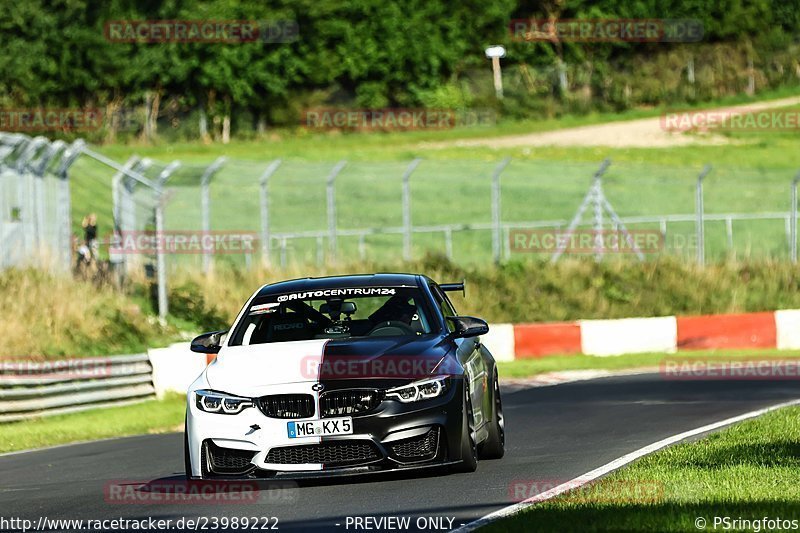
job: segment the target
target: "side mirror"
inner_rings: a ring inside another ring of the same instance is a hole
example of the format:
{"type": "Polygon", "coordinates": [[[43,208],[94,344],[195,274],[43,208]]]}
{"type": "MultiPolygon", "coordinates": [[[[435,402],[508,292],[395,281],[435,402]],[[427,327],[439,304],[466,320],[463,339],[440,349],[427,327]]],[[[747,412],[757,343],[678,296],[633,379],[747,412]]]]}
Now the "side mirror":
{"type": "Polygon", "coordinates": [[[454,324],[455,328],[454,337],[467,338],[479,336],[487,334],[489,331],[489,326],[485,321],[479,318],[468,316],[453,316],[445,318],[454,324]]]}
{"type": "Polygon", "coordinates": [[[217,354],[219,351],[224,338],[228,331],[217,331],[203,334],[193,339],[190,347],[191,351],[199,353],[212,354],[217,354]]]}

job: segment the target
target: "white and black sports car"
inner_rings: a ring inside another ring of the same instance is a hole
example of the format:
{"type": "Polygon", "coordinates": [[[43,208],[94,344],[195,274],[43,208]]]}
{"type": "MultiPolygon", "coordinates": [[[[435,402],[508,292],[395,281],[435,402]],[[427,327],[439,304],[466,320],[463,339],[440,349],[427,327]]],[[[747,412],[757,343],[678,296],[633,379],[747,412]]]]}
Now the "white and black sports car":
{"type": "Polygon", "coordinates": [[[189,478],[235,477],[240,478],[341,474],[448,465],[454,471],[475,471],[478,458],[501,458],[504,453],[504,423],[496,364],[479,337],[489,331],[482,319],[457,315],[445,292],[464,289],[464,283],[438,284],[426,276],[409,274],[375,274],[292,280],[263,286],[246,303],[230,330],[203,334],[192,341],[192,351],[218,355],[188,390],[185,441],[185,469],[189,478]]]}

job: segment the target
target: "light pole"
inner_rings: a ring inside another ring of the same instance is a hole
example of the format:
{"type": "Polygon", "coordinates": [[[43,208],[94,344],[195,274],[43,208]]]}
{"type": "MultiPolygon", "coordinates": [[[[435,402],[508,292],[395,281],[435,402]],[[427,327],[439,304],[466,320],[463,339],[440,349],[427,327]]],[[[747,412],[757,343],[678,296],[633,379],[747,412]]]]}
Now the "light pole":
{"type": "Polygon", "coordinates": [[[499,45],[487,47],[485,53],[487,58],[491,59],[493,72],[494,86],[497,98],[502,100],[503,96],[503,91],[500,62],[500,58],[505,57],[506,51],[504,47],[499,45]]]}

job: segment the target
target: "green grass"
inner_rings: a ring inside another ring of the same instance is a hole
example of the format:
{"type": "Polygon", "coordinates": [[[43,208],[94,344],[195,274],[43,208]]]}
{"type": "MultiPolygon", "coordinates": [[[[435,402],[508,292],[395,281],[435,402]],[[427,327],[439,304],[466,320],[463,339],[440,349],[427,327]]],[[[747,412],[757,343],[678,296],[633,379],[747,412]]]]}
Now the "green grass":
{"type": "Polygon", "coordinates": [[[800,485],[796,482],[800,467],[800,408],[792,407],[769,413],[757,419],[746,421],[696,442],[678,445],[643,458],[631,465],[585,488],[574,491],[537,505],[516,516],[498,522],[481,530],[489,532],[526,531],[563,531],[578,523],[582,531],[699,531],[694,522],[700,517],[706,521],[705,530],[769,530],[762,526],[724,528],[719,522],[714,528],[714,516],[757,520],[768,518],[798,519],[797,511],[800,506],[800,485]]]}
{"type": "MultiPolygon", "coordinates": [[[[654,117],[671,108],[666,105],[633,109],[617,113],[607,112],[592,112],[585,114],[568,114],[555,117],[520,120],[501,120],[495,125],[438,130],[385,133],[315,133],[296,128],[281,128],[270,131],[264,139],[248,140],[235,138],[230,144],[191,142],[157,142],[151,145],[134,143],[104,145],[101,150],[111,157],[121,160],[127,159],[134,152],[146,157],[167,161],[177,159],[187,162],[210,162],[222,154],[232,159],[259,161],[280,158],[330,162],[343,157],[364,161],[403,161],[422,154],[437,158],[463,158],[465,154],[480,153],[486,157],[497,152],[493,150],[468,148],[440,149],[427,149],[423,143],[532,133],[623,120],[654,117]]],[[[699,109],[785,98],[800,95],[800,88],[784,87],[774,90],[764,91],[752,97],[742,94],[710,101],[677,106],[679,110],[699,109]]],[[[547,152],[539,152],[549,159],[547,152]]]]}
{"type": "Polygon", "coordinates": [[[500,376],[506,378],[522,378],[550,372],[577,370],[615,370],[657,367],[667,360],[680,361],[687,359],[695,359],[703,361],[716,361],[720,362],[736,360],[747,360],[800,358],[800,352],[788,350],[704,350],[700,351],[680,352],[675,354],[655,353],[629,354],[614,356],[603,357],[580,355],[558,355],[527,359],[522,359],[509,362],[498,362],[500,376]]]}
{"type": "Polygon", "coordinates": [[[24,421],[0,424],[0,453],[84,441],[149,433],[157,433],[174,431],[183,423],[185,410],[185,399],[182,395],[170,394],[159,400],[150,400],[126,406],[94,409],[81,412],[43,417],[24,421]]]}
{"type": "Polygon", "coordinates": [[[123,353],[140,353],[153,346],[162,346],[178,340],[187,325],[183,321],[170,319],[163,325],[156,320],[153,304],[144,296],[145,288],[136,284],[129,293],[122,293],[109,286],[97,286],[89,282],[78,281],[67,275],[50,273],[32,268],[19,269],[10,268],[0,272],[0,305],[4,310],[4,338],[0,350],[0,359],[13,360],[29,358],[102,356],[123,353]]]}
{"type": "Polygon", "coordinates": [[[752,261],[711,263],[702,268],[683,262],[665,259],[643,263],[622,261],[564,260],[554,265],[544,262],[510,262],[500,266],[456,264],[441,256],[429,255],[416,262],[365,262],[351,261],[337,265],[264,269],[217,268],[209,277],[196,270],[176,272],[169,281],[169,318],[163,326],[155,319],[155,306],[141,278],[124,293],[31,269],[8,269],[0,275],[0,305],[6,310],[4,343],[0,348],[0,359],[76,357],[117,353],[135,353],[207,331],[228,328],[244,302],[261,285],[287,279],[370,272],[422,272],[441,282],[467,280],[467,298],[456,292],[450,296],[460,314],[479,316],[492,323],[525,323],[652,316],[693,315],[800,309],[800,271],[788,261],[752,261]]]}
{"type": "MultiPolygon", "coordinates": [[[[732,132],[733,144],[648,149],[579,147],[504,148],[468,147],[433,148],[429,143],[463,138],[490,137],[657,115],[661,109],[643,109],[618,115],[600,114],[534,121],[502,122],[495,127],[407,133],[303,134],[293,131],[278,131],[265,140],[236,140],[228,145],[193,143],[104,146],[99,150],[122,162],[134,152],[164,162],[178,159],[186,166],[172,178],[166,213],[166,227],[178,230],[200,229],[200,196],[198,182],[203,166],[223,154],[232,161],[215,176],[211,188],[211,227],[217,230],[260,231],[258,177],[271,159],[281,158],[285,161],[270,183],[272,232],[327,229],[325,178],[337,160],[347,159],[350,163],[336,180],[337,226],[343,229],[402,226],[401,178],[408,162],[417,156],[424,159],[411,180],[412,218],[414,226],[459,223],[491,223],[491,171],[500,159],[510,155],[514,160],[502,175],[502,221],[569,220],[577,209],[600,162],[608,156],[614,161],[604,181],[607,196],[621,216],[693,214],[695,177],[706,162],[715,166],[705,185],[706,213],[788,211],[791,181],[800,166],[797,150],[798,132],[732,132]]],[[[733,249],[728,249],[725,221],[707,223],[707,257],[787,257],[788,247],[783,220],[734,222],[733,249]]],[[[73,219],[75,232],[84,213],[98,212],[101,235],[112,229],[110,169],[82,157],[72,169],[73,219]]],[[[484,262],[491,258],[491,237],[489,231],[469,231],[453,235],[454,260],[484,262]]],[[[377,234],[366,236],[367,257],[377,259],[395,258],[403,237],[377,234]]],[[[292,240],[287,260],[302,263],[314,262],[318,252],[315,238],[292,240]]],[[[430,249],[444,250],[444,233],[414,234],[413,253],[418,256],[430,249]]],[[[670,223],[667,234],[683,241],[693,238],[695,225],[691,222],[670,223]]],[[[339,238],[339,257],[360,257],[357,237],[339,238]]],[[[138,196],[140,222],[146,220],[152,199],[145,193],[138,196]]],[[[176,268],[199,265],[197,256],[171,257],[176,268]]],[[[690,258],[696,253],[691,244],[665,251],[690,258]]],[[[638,224],[635,229],[658,229],[658,224],[638,224]]],[[[229,256],[224,259],[243,263],[241,256],[229,256]]],[[[155,179],[160,169],[155,167],[148,175],[155,179]]],[[[769,96],[786,96],[794,93],[783,91],[769,96]]],[[[740,98],[717,104],[748,101],[740,98]]]]}

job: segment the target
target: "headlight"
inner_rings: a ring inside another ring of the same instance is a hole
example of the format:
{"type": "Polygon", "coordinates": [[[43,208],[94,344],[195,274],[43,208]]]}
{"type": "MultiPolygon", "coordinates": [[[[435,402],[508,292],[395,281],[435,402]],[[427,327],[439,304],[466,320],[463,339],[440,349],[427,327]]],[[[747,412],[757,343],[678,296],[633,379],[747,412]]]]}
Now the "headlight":
{"type": "Polygon", "coordinates": [[[204,390],[195,391],[196,403],[197,408],[206,412],[233,415],[237,414],[246,408],[253,406],[253,401],[248,398],[239,397],[213,391],[204,390]]]}
{"type": "Polygon", "coordinates": [[[430,399],[443,395],[447,391],[449,384],[449,376],[443,376],[418,381],[410,384],[386,390],[386,397],[396,399],[404,403],[408,403],[430,399]]]}

